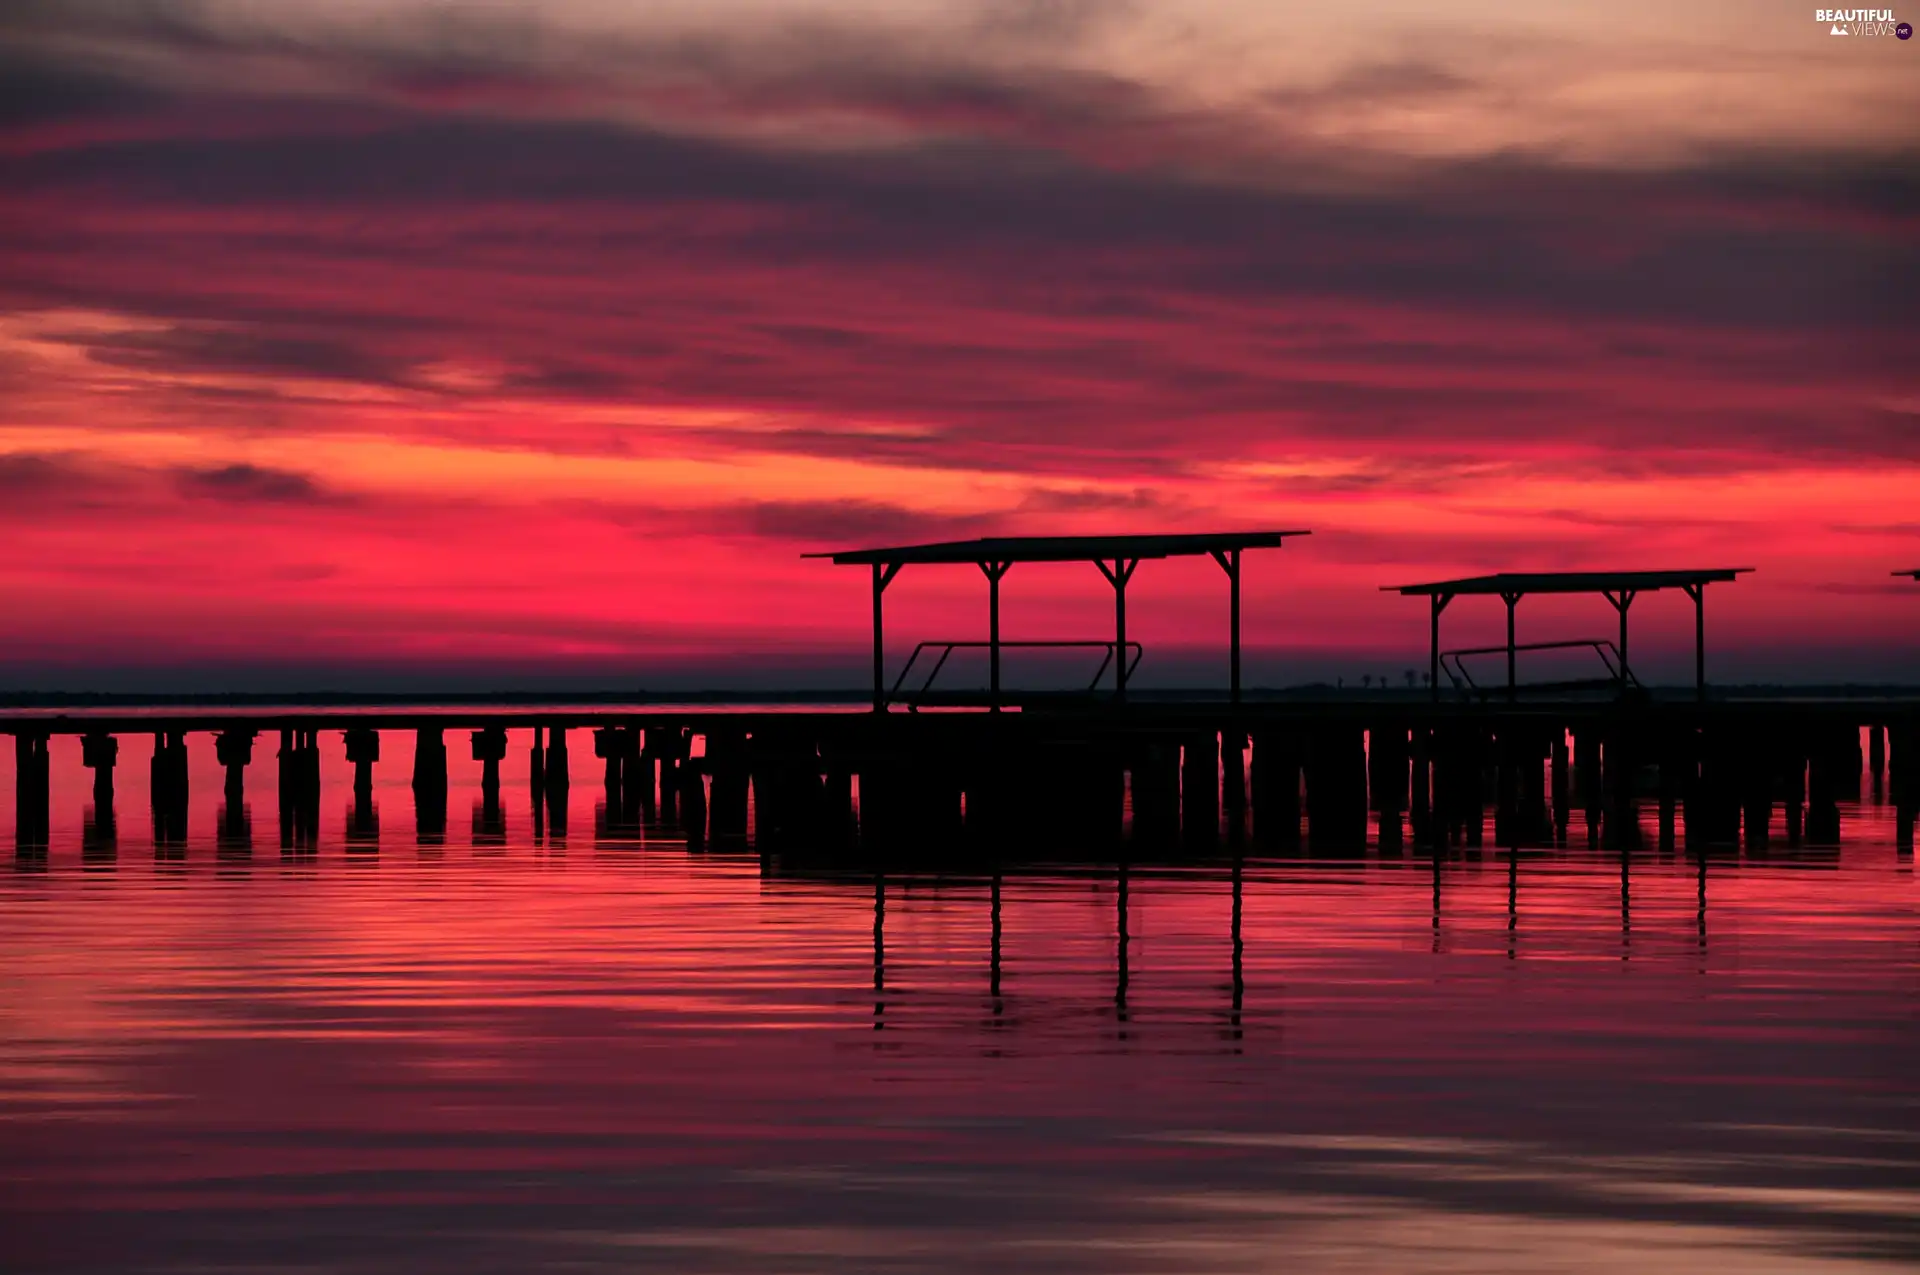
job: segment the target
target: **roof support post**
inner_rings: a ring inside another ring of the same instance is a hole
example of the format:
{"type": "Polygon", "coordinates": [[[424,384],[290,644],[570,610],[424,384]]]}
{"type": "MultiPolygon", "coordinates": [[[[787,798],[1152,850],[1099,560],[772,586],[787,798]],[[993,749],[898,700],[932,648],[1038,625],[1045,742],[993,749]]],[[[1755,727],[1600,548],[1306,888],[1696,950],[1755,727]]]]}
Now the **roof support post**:
{"type": "Polygon", "coordinates": [[[1684,590],[1695,602],[1696,618],[1696,700],[1704,701],[1706,697],[1704,650],[1704,591],[1707,583],[1703,581],[1693,584],[1683,585],[1684,590]]]}
{"type": "Polygon", "coordinates": [[[886,711],[886,691],[884,683],[883,609],[883,595],[887,586],[898,572],[902,564],[898,562],[883,564],[875,561],[872,566],[873,669],[873,710],[877,713],[886,711]]]}
{"type": "Polygon", "coordinates": [[[1096,564],[1115,589],[1115,672],[1116,702],[1125,704],[1128,671],[1125,590],[1127,584],[1138,565],[1139,559],[1115,558],[1110,569],[1105,560],[1096,560],[1096,564]]]}
{"type": "Polygon", "coordinates": [[[1430,694],[1432,701],[1437,703],[1440,697],[1440,616],[1452,599],[1453,594],[1435,593],[1430,595],[1431,613],[1430,694]]]}
{"type": "Polygon", "coordinates": [[[1230,702],[1237,706],[1241,701],[1241,549],[1235,548],[1230,550],[1212,549],[1211,555],[1228,576],[1230,588],[1230,702]]]}
{"type": "Polygon", "coordinates": [[[990,708],[997,713],[1002,709],[1001,688],[1000,614],[999,591],[1000,581],[1013,564],[1008,561],[981,561],[978,565],[989,582],[990,708]]]}
{"type": "Polygon", "coordinates": [[[1500,594],[1506,605],[1507,621],[1507,700],[1514,701],[1517,695],[1516,664],[1516,634],[1515,613],[1518,601],[1525,595],[1518,592],[1504,592],[1500,594]]]}
{"type": "Polygon", "coordinates": [[[1617,591],[1605,591],[1604,596],[1617,610],[1619,617],[1619,640],[1618,647],[1620,663],[1619,681],[1624,692],[1629,677],[1628,646],[1628,611],[1638,592],[1628,589],[1617,591]]]}

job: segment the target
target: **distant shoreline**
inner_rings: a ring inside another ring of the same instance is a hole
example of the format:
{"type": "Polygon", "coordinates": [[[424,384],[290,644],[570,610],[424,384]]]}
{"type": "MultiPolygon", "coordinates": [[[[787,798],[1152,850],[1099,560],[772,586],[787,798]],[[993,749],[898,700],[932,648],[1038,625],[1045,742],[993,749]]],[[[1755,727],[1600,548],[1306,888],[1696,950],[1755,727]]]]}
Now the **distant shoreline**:
{"type": "MultiPolygon", "coordinates": [[[[134,708],[207,706],[396,707],[434,706],[783,704],[862,705],[870,702],[871,692],[864,689],[829,689],[744,690],[711,688],[694,690],[496,691],[423,693],[354,691],[147,693],[52,691],[0,691],[0,708],[134,708]]],[[[1920,686],[1897,683],[1751,683],[1713,686],[1715,700],[1763,696],[1778,698],[1866,698],[1920,695],[1920,686]]],[[[1427,701],[1427,688],[1362,688],[1313,683],[1281,688],[1246,688],[1244,698],[1248,703],[1333,700],[1386,703],[1427,701]]],[[[1128,688],[1135,702],[1179,702],[1225,698],[1218,687],[1128,688]]],[[[1650,687],[1655,698],[1693,698],[1692,686],[1650,687]]]]}

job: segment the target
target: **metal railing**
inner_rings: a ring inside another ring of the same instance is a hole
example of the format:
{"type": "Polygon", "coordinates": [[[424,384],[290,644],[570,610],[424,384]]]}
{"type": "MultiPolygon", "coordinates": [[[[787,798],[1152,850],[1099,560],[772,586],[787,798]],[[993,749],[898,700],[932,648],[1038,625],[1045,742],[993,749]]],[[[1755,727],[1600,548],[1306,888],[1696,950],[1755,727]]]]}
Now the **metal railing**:
{"type": "Polygon", "coordinates": [[[1506,684],[1482,687],[1472,678],[1463,657],[1560,650],[1592,650],[1607,670],[1605,677],[1544,682],[1515,683],[1515,694],[1561,693],[1584,690],[1611,689],[1623,692],[1639,685],[1614,642],[1604,639],[1587,639],[1458,649],[1441,653],[1440,662],[1454,689],[1467,696],[1485,698],[1506,693],[1506,684]]]}
{"type": "MultiPolygon", "coordinates": [[[[974,640],[970,641],[927,641],[917,645],[887,695],[886,704],[904,702],[912,712],[930,698],[932,684],[956,650],[990,650],[992,642],[974,640]],[[920,685],[903,696],[902,689],[924,653],[938,649],[940,653],[920,685]]],[[[999,643],[1000,650],[1063,649],[1101,650],[1102,658],[1087,686],[1085,694],[1093,694],[1115,661],[1115,642],[1095,640],[1054,640],[1050,641],[1003,641],[999,643]]],[[[1130,641],[1125,644],[1130,657],[1126,665],[1126,676],[1130,681],[1143,653],[1141,643],[1130,641]]],[[[964,702],[987,702],[984,694],[978,697],[966,695],[964,702]]],[[[942,697],[942,701],[963,702],[960,693],[942,697]]]]}

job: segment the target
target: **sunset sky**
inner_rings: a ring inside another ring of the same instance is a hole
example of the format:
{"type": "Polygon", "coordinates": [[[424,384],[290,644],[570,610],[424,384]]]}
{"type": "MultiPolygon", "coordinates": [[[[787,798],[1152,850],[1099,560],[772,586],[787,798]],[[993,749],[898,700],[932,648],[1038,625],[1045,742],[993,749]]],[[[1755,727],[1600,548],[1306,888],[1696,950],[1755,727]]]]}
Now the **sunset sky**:
{"type": "MultiPolygon", "coordinates": [[[[1756,574],[1708,595],[1716,677],[1920,678],[1920,585],[1888,575],[1920,560],[1920,41],[1832,37],[1806,6],[1751,4],[1361,2],[1301,7],[1243,1],[551,0],[547,3],[10,0],[0,30],[0,687],[862,684],[869,635],[865,573],[801,560],[801,552],[981,535],[1309,527],[1313,537],[1247,562],[1249,680],[1274,684],[1424,665],[1426,610],[1378,586],[1496,570],[1752,565],[1756,574]]],[[[1218,678],[1226,596],[1219,570],[1206,561],[1143,565],[1131,596],[1146,683],[1218,678]]],[[[1009,637],[1103,636],[1112,594],[1091,566],[1017,568],[1003,585],[1009,637]]],[[[907,571],[888,594],[891,647],[984,632],[985,585],[971,568],[907,571]]],[[[1665,594],[1635,607],[1637,663],[1654,680],[1690,675],[1691,606],[1665,594]]],[[[1599,600],[1523,605],[1522,637],[1607,636],[1614,614],[1599,600]]],[[[1501,608],[1461,601],[1448,638],[1494,638],[1501,608]]]]}

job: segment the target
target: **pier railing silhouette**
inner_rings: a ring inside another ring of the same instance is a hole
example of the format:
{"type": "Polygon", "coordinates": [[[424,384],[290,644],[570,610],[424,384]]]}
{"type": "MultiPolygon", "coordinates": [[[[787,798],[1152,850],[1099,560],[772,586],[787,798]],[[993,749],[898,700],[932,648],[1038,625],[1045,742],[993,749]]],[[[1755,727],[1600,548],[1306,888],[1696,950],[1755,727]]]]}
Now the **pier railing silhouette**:
{"type": "Polygon", "coordinates": [[[1517,654],[1590,649],[1606,668],[1606,677],[1516,683],[1510,689],[1522,696],[1565,694],[1607,689],[1620,694],[1640,685],[1613,642],[1605,639],[1575,639],[1560,641],[1463,648],[1442,652],[1440,662],[1454,689],[1471,698],[1486,699],[1498,693],[1498,689],[1478,685],[1467,666],[1466,657],[1496,655],[1509,652],[1517,654]]]}
{"type": "MultiPolygon", "coordinates": [[[[937,641],[918,642],[886,696],[886,704],[904,703],[911,712],[931,703],[965,705],[983,703],[981,696],[960,692],[934,693],[931,687],[956,650],[994,650],[989,641],[969,640],[937,641]],[[903,694],[903,688],[924,654],[935,650],[940,652],[918,687],[903,694]]],[[[996,650],[1099,650],[1103,656],[1081,696],[1089,696],[1095,693],[1115,659],[1115,643],[1102,640],[1002,640],[996,650]]],[[[1139,642],[1129,642],[1125,678],[1130,679],[1144,654],[1139,642]]]]}

